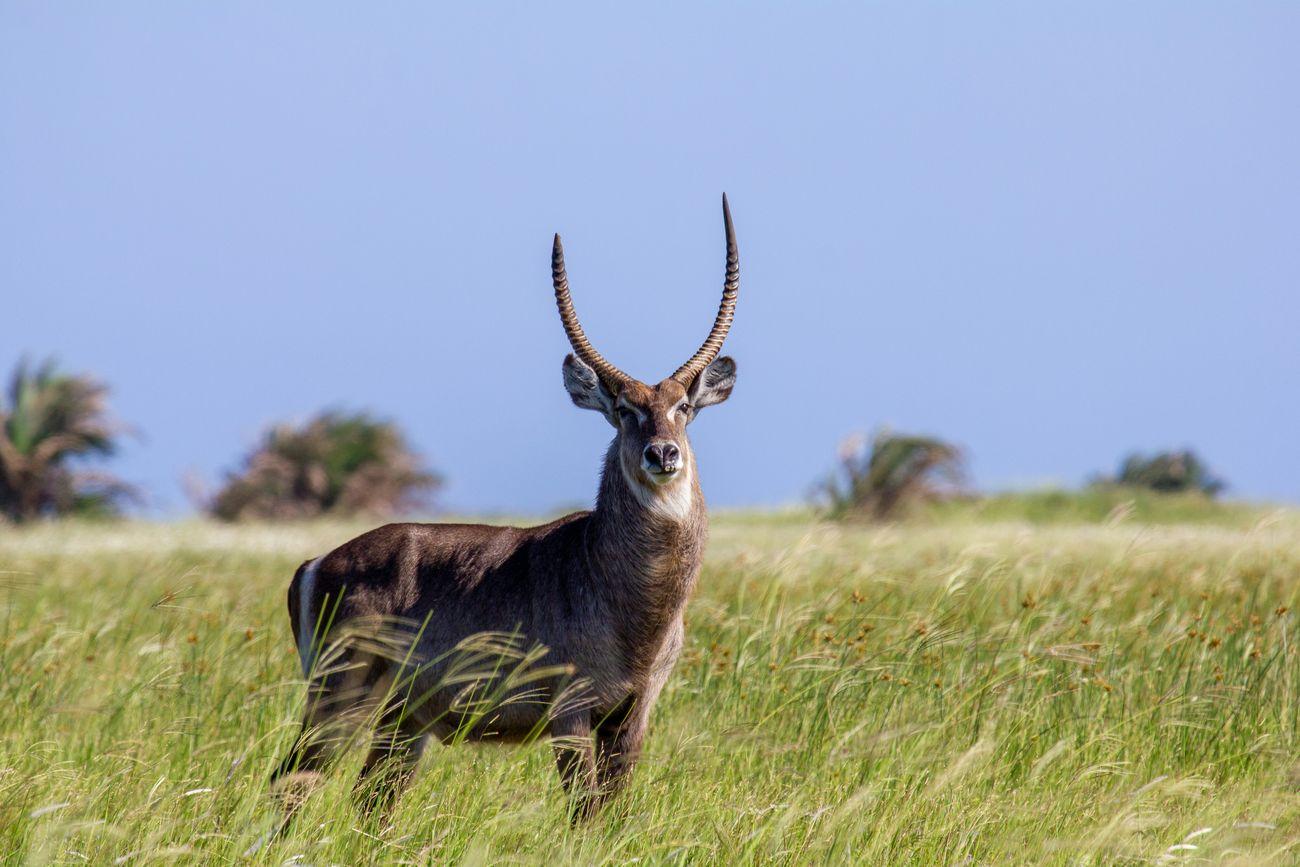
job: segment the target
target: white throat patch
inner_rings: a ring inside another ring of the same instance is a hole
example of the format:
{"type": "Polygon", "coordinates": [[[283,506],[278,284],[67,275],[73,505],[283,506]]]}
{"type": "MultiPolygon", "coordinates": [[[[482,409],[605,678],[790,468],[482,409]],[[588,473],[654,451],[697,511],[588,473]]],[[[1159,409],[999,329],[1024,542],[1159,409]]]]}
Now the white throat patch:
{"type": "Polygon", "coordinates": [[[643,507],[657,516],[677,522],[684,521],[690,514],[693,507],[693,462],[688,461],[683,469],[678,472],[679,477],[665,485],[644,485],[629,473],[621,459],[618,462],[625,481],[643,507]]]}

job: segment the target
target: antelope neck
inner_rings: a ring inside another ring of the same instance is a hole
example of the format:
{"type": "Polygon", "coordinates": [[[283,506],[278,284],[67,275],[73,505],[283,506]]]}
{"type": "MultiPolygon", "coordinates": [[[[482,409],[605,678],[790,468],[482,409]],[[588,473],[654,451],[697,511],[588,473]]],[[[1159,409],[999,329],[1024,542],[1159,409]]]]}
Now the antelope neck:
{"type": "Polygon", "coordinates": [[[693,456],[688,455],[687,465],[682,472],[688,476],[677,480],[665,489],[648,489],[630,479],[620,460],[618,441],[614,440],[607,452],[595,509],[592,514],[588,543],[590,553],[603,573],[639,573],[634,577],[657,584],[692,578],[697,568],[707,530],[707,517],[694,466],[693,456]]]}

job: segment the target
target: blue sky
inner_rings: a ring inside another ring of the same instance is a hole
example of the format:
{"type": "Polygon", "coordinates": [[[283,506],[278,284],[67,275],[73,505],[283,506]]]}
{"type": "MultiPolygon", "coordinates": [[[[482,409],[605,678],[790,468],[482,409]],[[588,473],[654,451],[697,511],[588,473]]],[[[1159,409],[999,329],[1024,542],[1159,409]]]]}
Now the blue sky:
{"type": "Polygon", "coordinates": [[[843,436],[880,425],[942,435],[968,447],[974,479],[987,489],[1081,481],[1133,449],[1193,445],[1246,497],[1299,501],[1300,323],[1300,5],[1287,3],[891,4],[403,4],[28,4],[0,6],[0,288],[5,316],[0,365],[47,353],[112,383],[114,410],[143,434],[112,466],[147,489],[160,513],[187,510],[179,479],[190,472],[214,482],[274,419],[300,419],[325,406],[364,407],[397,420],[451,482],[443,501],[453,510],[529,512],[589,501],[609,428],[567,402],[559,374],[566,343],[553,308],[547,265],[551,233],[563,232],[575,301],[593,340],[617,365],[646,380],[663,378],[693,350],[709,326],[724,269],[718,194],[730,193],[740,243],[743,286],[729,350],[740,366],[732,402],[704,412],[691,429],[709,501],[729,507],[798,501],[833,462],[843,436]]]}

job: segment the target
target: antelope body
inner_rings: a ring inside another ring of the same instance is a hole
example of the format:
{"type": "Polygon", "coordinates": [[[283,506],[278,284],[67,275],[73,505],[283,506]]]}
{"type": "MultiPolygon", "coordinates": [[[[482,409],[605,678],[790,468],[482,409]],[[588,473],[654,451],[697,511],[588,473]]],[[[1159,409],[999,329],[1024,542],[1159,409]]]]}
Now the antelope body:
{"type": "Polygon", "coordinates": [[[610,365],[588,342],[572,306],[559,235],[554,240],[552,267],[557,307],[574,352],[563,361],[564,384],[575,405],[600,412],[617,431],[606,454],[595,509],[529,528],[457,524],[392,524],[370,531],[299,567],[289,589],[289,614],[310,689],[301,734],[273,777],[289,816],[360,722],[373,726],[372,744],[357,783],[363,807],[387,807],[408,780],[428,739],[510,742],[549,735],[575,819],[588,815],[624,785],[640,753],[651,709],[680,653],[684,609],[697,581],[707,533],[707,515],[686,427],[700,409],[727,399],[735,382],[735,362],[718,354],[733,317],[738,290],[738,261],[733,224],[723,196],[727,265],[722,301],[713,328],[700,349],[668,378],[651,387],[610,365]],[[467,679],[460,666],[475,637],[491,634],[546,648],[536,675],[511,679],[499,665],[494,678],[467,679]],[[320,653],[336,636],[348,635],[335,654],[320,653]],[[471,700],[495,689],[496,700],[488,704],[471,700]]]}

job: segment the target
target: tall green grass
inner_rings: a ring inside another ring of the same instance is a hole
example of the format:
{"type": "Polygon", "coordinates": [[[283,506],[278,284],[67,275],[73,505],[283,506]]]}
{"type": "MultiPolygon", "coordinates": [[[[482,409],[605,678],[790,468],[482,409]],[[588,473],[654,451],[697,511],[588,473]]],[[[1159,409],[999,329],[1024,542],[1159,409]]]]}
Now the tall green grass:
{"type": "Polygon", "coordinates": [[[294,735],[304,694],[282,599],[293,567],[363,528],[341,525],[230,528],[204,525],[50,526],[0,533],[0,849],[11,863],[507,863],[972,863],[1093,864],[1222,861],[1294,863],[1300,855],[1300,669],[1296,654],[1300,572],[1300,520],[1290,512],[1217,523],[1153,525],[1117,519],[1106,525],[941,520],[878,528],[818,524],[797,515],[719,517],[689,623],[686,651],[656,710],[645,758],[626,796],[596,821],[571,829],[547,746],[432,748],[388,826],[357,819],[348,794],[360,756],[351,756],[306,807],[288,837],[245,856],[274,819],[265,781],[294,735]]]}

